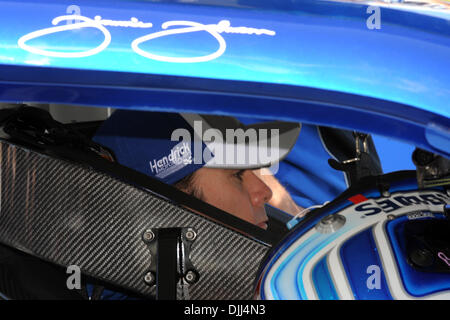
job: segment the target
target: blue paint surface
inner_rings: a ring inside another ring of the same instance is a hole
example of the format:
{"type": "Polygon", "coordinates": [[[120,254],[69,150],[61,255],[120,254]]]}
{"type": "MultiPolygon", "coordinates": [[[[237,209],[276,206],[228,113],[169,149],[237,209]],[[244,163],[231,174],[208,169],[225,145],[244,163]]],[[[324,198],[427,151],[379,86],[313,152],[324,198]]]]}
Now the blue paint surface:
{"type": "Polygon", "coordinates": [[[372,229],[367,229],[348,240],[342,247],[340,251],[341,259],[354,295],[356,299],[371,300],[382,300],[393,299],[390,294],[385,275],[372,233],[372,229]]]}
{"type": "MultiPolygon", "coordinates": [[[[52,26],[53,19],[67,14],[72,1],[45,0],[39,3],[38,9],[33,1],[0,1],[2,12],[0,24],[0,101],[26,101],[63,103],[151,110],[216,113],[293,120],[356,130],[395,137],[440,154],[450,156],[450,107],[449,72],[450,40],[448,19],[381,7],[381,29],[368,29],[366,23],[368,18],[367,5],[321,1],[240,1],[230,4],[224,1],[211,6],[199,1],[188,4],[175,1],[160,2],[136,1],[77,1],[82,16],[93,19],[98,15],[107,20],[126,22],[134,18],[143,23],[152,23],[150,28],[123,27],[104,25],[111,40],[104,50],[90,56],[74,58],[54,57],[19,47],[19,39],[47,28],[67,25],[66,19],[52,26]],[[139,48],[148,53],[171,58],[191,58],[207,56],[223,50],[218,56],[205,62],[191,63],[166,62],[140,55],[132,49],[133,40],[156,34],[160,37],[139,44],[139,48]],[[223,31],[215,35],[205,29],[177,34],[167,34],[194,22],[203,25],[216,25],[224,22],[235,28],[247,27],[247,35],[223,31]],[[165,22],[189,21],[166,27],[165,22]],[[271,34],[256,34],[262,30],[269,30],[271,34]]],[[[104,42],[106,33],[96,26],[44,35],[24,42],[32,48],[62,53],[83,52],[94,49],[104,42]]]]}
{"type": "Polygon", "coordinates": [[[338,300],[338,296],[330,275],[327,265],[326,261],[326,257],[317,263],[312,272],[312,276],[315,288],[316,291],[320,300],[338,300]]]}

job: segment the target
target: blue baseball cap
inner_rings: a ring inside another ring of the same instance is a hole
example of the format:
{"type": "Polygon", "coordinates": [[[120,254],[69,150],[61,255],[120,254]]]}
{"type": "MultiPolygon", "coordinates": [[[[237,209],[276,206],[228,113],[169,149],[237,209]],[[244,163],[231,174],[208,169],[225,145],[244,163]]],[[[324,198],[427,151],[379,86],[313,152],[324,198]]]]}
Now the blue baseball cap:
{"type": "Polygon", "coordinates": [[[102,124],[92,140],[110,149],[113,153],[118,163],[160,180],[168,184],[174,184],[188,175],[203,167],[231,169],[255,169],[263,167],[268,167],[282,160],[289,152],[294,145],[300,131],[300,124],[279,121],[258,123],[246,126],[233,117],[208,115],[139,111],[118,109],[102,124]]]}

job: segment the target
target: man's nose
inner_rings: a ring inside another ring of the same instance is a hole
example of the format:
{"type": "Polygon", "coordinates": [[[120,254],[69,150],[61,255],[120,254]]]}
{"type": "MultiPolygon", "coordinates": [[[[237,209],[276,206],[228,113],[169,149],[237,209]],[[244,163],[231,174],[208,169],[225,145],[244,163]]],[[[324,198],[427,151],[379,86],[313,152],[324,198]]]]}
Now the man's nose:
{"type": "Polygon", "coordinates": [[[272,197],[272,191],[260,178],[255,175],[252,171],[248,170],[247,173],[248,176],[247,181],[247,189],[250,195],[251,199],[252,205],[256,207],[262,207],[269,202],[272,197]]]}

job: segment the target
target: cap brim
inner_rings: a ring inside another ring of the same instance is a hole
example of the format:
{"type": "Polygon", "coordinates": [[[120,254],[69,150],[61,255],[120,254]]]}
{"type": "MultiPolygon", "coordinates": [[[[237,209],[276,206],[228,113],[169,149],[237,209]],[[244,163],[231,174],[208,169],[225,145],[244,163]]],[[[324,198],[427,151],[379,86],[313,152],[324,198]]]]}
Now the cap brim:
{"type": "Polygon", "coordinates": [[[301,124],[292,122],[276,121],[265,122],[248,125],[243,124],[234,117],[191,114],[182,114],[183,118],[193,127],[197,138],[202,140],[208,148],[207,152],[204,151],[205,167],[212,168],[239,169],[255,169],[265,167],[269,167],[281,161],[289,154],[296,142],[301,129],[301,124]],[[201,121],[201,124],[195,125],[195,121],[201,121]]]}

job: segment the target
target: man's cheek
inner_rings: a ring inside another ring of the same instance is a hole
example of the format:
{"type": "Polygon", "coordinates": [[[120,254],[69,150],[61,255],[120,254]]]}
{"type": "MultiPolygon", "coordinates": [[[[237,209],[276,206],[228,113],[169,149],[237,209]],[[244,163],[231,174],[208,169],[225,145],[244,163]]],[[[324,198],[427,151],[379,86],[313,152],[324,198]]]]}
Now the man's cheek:
{"type": "Polygon", "coordinates": [[[230,211],[230,207],[228,206],[233,202],[231,201],[226,199],[226,191],[212,191],[212,189],[209,189],[204,191],[204,201],[211,205],[212,205],[220,209],[228,212],[230,211]]]}

